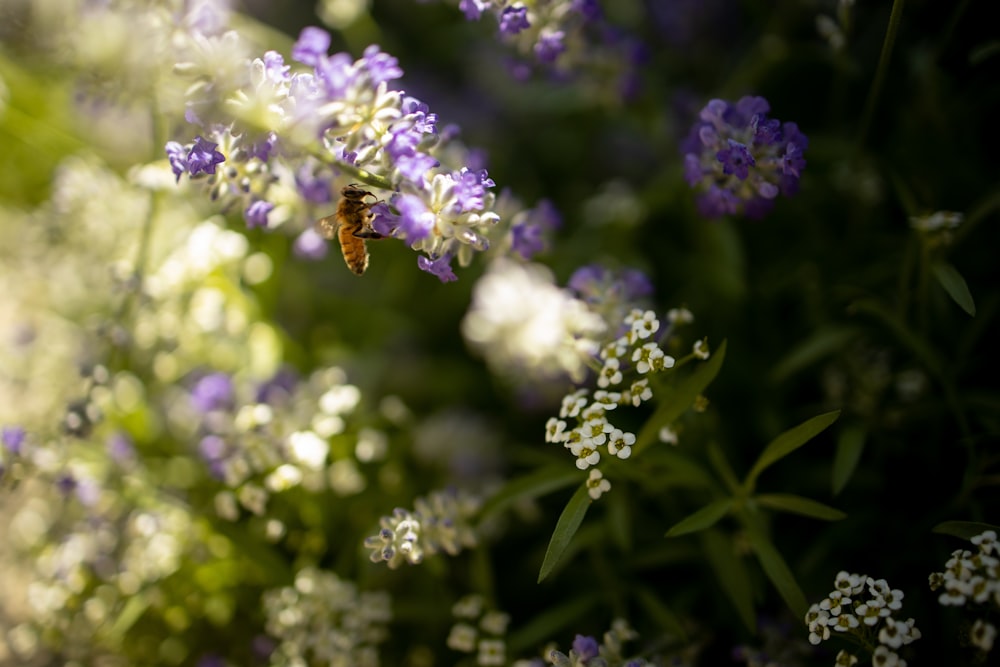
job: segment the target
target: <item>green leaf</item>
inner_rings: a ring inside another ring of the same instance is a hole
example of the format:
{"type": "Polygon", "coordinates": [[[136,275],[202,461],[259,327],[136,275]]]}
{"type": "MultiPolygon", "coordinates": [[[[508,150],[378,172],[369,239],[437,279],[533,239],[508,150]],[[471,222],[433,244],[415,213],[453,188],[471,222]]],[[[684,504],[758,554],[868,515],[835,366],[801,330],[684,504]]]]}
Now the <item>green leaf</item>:
{"type": "Polygon", "coordinates": [[[478,515],[480,522],[494,515],[518,500],[528,498],[536,498],[579,482],[580,478],[580,472],[562,465],[546,467],[519,478],[514,479],[509,482],[496,493],[486,500],[478,515]]]}
{"type": "Polygon", "coordinates": [[[769,508],[823,520],[834,521],[844,519],[847,515],[843,512],[814,500],[790,494],[763,494],[755,496],[755,500],[761,505],[769,508]]]}
{"type": "Polygon", "coordinates": [[[748,494],[753,491],[757,478],[761,472],[771,465],[800,447],[831,425],[839,417],[840,411],[836,410],[814,417],[799,425],[782,433],[769,443],[756,462],[744,482],[744,487],[748,494]]]}
{"type": "Polygon", "coordinates": [[[564,509],[558,520],[543,560],[538,579],[539,583],[544,580],[557,564],[565,551],[582,522],[591,502],[586,484],[582,484],[576,491],[564,509]]]}
{"type": "Polygon", "coordinates": [[[970,316],[975,316],[976,312],[975,303],[965,280],[955,267],[942,260],[933,262],[931,268],[939,283],[956,303],[970,316]]]}
{"type": "Polygon", "coordinates": [[[141,593],[129,597],[125,603],[124,607],[118,614],[108,632],[110,638],[117,642],[121,642],[126,635],[150,605],[149,597],[141,593]]]}
{"type": "Polygon", "coordinates": [[[796,618],[804,618],[808,606],[806,598],[789,568],[775,547],[754,522],[747,518],[745,525],[747,538],[765,573],[793,613],[796,618]]]}
{"type": "Polygon", "coordinates": [[[936,533],[949,535],[963,539],[968,540],[988,530],[992,530],[1000,534],[1000,527],[986,523],[963,521],[947,521],[936,525],[932,528],[932,532],[936,533]]]}
{"type": "Polygon", "coordinates": [[[832,491],[835,496],[842,491],[853,474],[861,457],[867,437],[867,430],[859,424],[853,424],[842,429],[838,438],[832,471],[832,491]]]}
{"type": "Polygon", "coordinates": [[[687,634],[679,617],[658,597],[646,586],[633,591],[639,603],[644,609],[647,615],[668,634],[686,644],[688,641],[687,634]]]}
{"type": "Polygon", "coordinates": [[[740,483],[734,471],[726,458],[724,453],[719,445],[713,440],[708,442],[706,449],[710,463],[715,471],[722,479],[730,494],[735,496],[739,495],[741,490],[740,483]]]}
{"type": "Polygon", "coordinates": [[[665,537],[676,537],[690,533],[704,530],[712,526],[728,513],[732,505],[732,499],[726,498],[714,501],[677,523],[666,532],[665,537]]]}
{"type": "Polygon", "coordinates": [[[778,383],[842,349],[859,335],[860,329],[848,326],[829,326],[824,328],[792,349],[772,370],[771,377],[774,382],[778,383]]]}
{"type": "Polygon", "coordinates": [[[751,633],[757,633],[757,627],[749,576],[743,560],[737,556],[736,546],[727,537],[717,530],[707,530],[701,534],[701,543],[709,564],[715,575],[716,581],[733,604],[740,618],[751,633]]]}
{"type": "Polygon", "coordinates": [[[720,370],[725,357],[727,342],[724,340],[717,350],[713,352],[708,360],[697,365],[691,373],[677,381],[674,385],[660,388],[656,391],[656,400],[659,407],[639,432],[633,450],[633,455],[638,454],[656,441],[661,428],[672,424],[692,405],[697,397],[703,392],[716,376],[720,370]]]}

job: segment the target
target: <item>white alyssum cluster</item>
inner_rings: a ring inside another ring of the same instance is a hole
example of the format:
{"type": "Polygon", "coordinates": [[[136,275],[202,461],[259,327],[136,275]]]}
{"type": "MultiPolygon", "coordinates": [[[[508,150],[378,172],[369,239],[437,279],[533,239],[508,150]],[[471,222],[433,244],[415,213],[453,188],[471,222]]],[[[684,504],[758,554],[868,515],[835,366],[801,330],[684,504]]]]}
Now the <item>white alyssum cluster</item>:
{"type": "MultiPolygon", "coordinates": [[[[920,638],[921,634],[912,618],[902,621],[893,616],[902,608],[903,592],[898,589],[891,589],[885,579],[874,579],[868,576],[840,571],[835,578],[835,589],[823,600],[811,606],[806,615],[805,622],[808,627],[810,643],[817,645],[830,638],[832,633],[842,633],[855,635],[866,645],[878,644],[872,655],[872,662],[875,667],[905,667],[906,663],[896,651],[920,638]]],[[[836,660],[835,665],[854,665],[854,656],[842,650],[836,660]]]]}
{"type": "Polygon", "coordinates": [[[296,574],[294,585],[267,591],[262,597],[267,633],[280,642],[270,658],[271,666],[289,667],[308,664],[349,665],[353,667],[379,667],[377,645],[387,637],[386,625],[391,619],[391,600],[386,592],[359,592],[354,583],[340,579],[336,574],[313,567],[306,567],[296,574]]]}
{"type": "MultiPolygon", "coordinates": [[[[983,612],[1000,608],[1000,560],[997,556],[999,549],[996,531],[988,530],[970,539],[977,548],[976,553],[963,549],[954,551],[950,559],[946,562],[944,571],[932,573],[929,578],[931,590],[943,589],[938,599],[940,604],[947,606],[968,607],[983,612]]],[[[997,633],[996,625],[980,618],[973,623],[969,636],[972,645],[986,653],[992,650],[997,633]]]]}
{"type": "Polygon", "coordinates": [[[502,258],[494,261],[473,290],[471,306],[461,325],[463,336],[469,345],[484,356],[489,366],[499,374],[529,382],[568,375],[576,381],[582,380],[588,368],[587,362],[599,349],[599,338],[607,330],[604,320],[589,309],[586,303],[573,297],[568,290],[557,287],[552,272],[541,264],[525,264],[502,258]]]}
{"type": "MultiPolygon", "coordinates": [[[[598,355],[602,363],[596,382],[598,389],[592,391],[585,388],[578,389],[564,397],[558,417],[551,417],[546,424],[546,442],[560,443],[576,457],[576,466],[583,471],[598,464],[603,452],[621,459],[630,458],[636,439],[635,434],[616,427],[607,415],[620,406],[628,405],[639,406],[654,396],[647,376],[674,367],[675,359],[664,352],[654,338],[660,327],[660,322],[653,311],[634,309],[625,318],[625,333],[603,347],[598,355]]],[[[591,497],[595,499],[610,488],[610,483],[592,474],[588,484],[591,497]]]]}
{"type": "Polygon", "coordinates": [[[426,556],[444,552],[450,555],[456,555],[464,548],[477,547],[478,541],[470,521],[480,509],[481,499],[464,491],[448,490],[433,492],[425,498],[421,496],[414,501],[414,511],[396,507],[392,515],[380,518],[380,531],[364,540],[364,548],[371,549],[370,560],[374,562],[385,562],[390,569],[398,568],[404,561],[414,565],[421,563],[426,556]]]}

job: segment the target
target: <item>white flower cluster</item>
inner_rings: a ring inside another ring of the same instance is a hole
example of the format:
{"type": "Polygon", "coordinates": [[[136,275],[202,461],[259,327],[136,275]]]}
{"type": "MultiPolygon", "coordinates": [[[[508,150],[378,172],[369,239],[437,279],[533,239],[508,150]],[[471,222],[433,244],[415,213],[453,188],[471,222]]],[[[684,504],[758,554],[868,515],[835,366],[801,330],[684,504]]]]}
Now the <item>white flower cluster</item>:
{"type": "Polygon", "coordinates": [[[354,667],[379,667],[377,645],[387,637],[385,626],[391,619],[390,597],[386,592],[358,592],[355,584],[340,579],[333,573],[308,566],[297,573],[293,586],[266,591],[262,599],[268,634],[281,642],[269,658],[273,667],[290,667],[310,664],[347,665],[354,667]]]}
{"type": "Polygon", "coordinates": [[[577,468],[584,470],[600,462],[602,447],[610,455],[623,459],[630,457],[636,436],[613,425],[606,414],[621,405],[638,406],[652,398],[648,377],[636,377],[626,382],[626,375],[645,376],[674,367],[675,359],[664,352],[653,338],[661,326],[653,311],[633,309],[624,320],[627,329],[625,333],[601,349],[599,356],[603,363],[597,378],[598,390],[579,389],[564,397],[558,417],[551,417],[546,424],[546,441],[563,444],[576,458],[577,468]],[[569,419],[574,420],[575,425],[569,429],[569,419]]]}
{"type": "Polygon", "coordinates": [[[576,381],[582,380],[587,368],[586,361],[600,349],[598,341],[607,328],[604,320],[589,309],[586,303],[573,297],[569,291],[556,286],[553,273],[541,264],[524,264],[501,258],[492,262],[487,272],[478,281],[473,291],[471,306],[461,325],[463,335],[469,345],[483,354],[491,368],[518,381],[535,382],[567,374],[576,381]]]}
{"type": "MultiPolygon", "coordinates": [[[[991,606],[994,610],[1000,607],[1000,560],[996,555],[999,550],[996,531],[988,530],[970,539],[979,550],[975,554],[968,550],[955,550],[945,565],[945,571],[932,573],[929,578],[931,590],[944,589],[938,599],[941,604],[947,606],[991,606]]],[[[970,630],[970,642],[984,653],[992,650],[997,633],[997,627],[983,619],[977,619],[970,630]]]]}
{"type": "MultiPolygon", "coordinates": [[[[810,643],[817,645],[831,636],[831,632],[851,634],[860,638],[864,645],[874,645],[877,639],[878,645],[872,653],[872,662],[875,667],[906,667],[906,662],[894,651],[918,639],[922,636],[911,618],[901,622],[892,615],[901,609],[903,594],[899,589],[891,589],[885,580],[841,571],[835,577],[835,590],[826,598],[810,607],[804,620],[808,627],[810,643]]],[[[837,657],[835,665],[853,665],[857,660],[845,651],[841,651],[837,657]]]]}
{"type": "Polygon", "coordinates": [[[416,498],[414,511],[397,508],[392,515],[381,517],[379,533],[364,539],[364,547],[372,550],[370,557],[372,562],[386,562],[390,569],[395,569],[403,563],[418,564],[428,555],[433,555],[442,551],[454,556],[464,548],[474,548],[478,542],[469,520],[480,510],[481,498],[460,491],[448,490],[431,493],[427,498],[416,498]]]}
{"type": "Polygon", "coordinates": [[[459,600],[452,608],[453,615],[458,621],[452,627],[447,640],[447,646],[453,650],[465,653],[477,653],[476,664],[485,667],[506,665],[506,643],[504,639],[510,619],[508,614],[493,610],[485,610],[485,602],[481,595],[468,595],[459,600]]]}

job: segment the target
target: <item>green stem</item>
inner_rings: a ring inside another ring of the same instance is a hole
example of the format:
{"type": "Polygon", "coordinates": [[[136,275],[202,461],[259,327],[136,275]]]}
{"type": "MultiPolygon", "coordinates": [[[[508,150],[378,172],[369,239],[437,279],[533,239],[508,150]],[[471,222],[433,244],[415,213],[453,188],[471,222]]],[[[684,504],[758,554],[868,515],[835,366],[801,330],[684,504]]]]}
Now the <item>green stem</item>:
{"type": "Polygon", "coordinates": [[[867,99],[857,140],[857,146],[859,150],[864,144],[873,119],[874,115],[888,71],[890,61],[903,11],[905,0],[894,0],[876,74],[867,99]]]}

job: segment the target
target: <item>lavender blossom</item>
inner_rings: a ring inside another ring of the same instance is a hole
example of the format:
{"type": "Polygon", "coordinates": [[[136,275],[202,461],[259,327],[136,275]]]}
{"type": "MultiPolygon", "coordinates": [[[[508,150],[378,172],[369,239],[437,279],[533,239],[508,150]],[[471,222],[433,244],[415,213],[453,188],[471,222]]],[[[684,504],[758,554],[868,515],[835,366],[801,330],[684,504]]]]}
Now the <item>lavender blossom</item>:
{"type": "Polygon", "coordinates": [[[806,162],[803,155],[809,141],[794,122],[783,123],[768,117],[769,105],[765,98],[746,96],[734,104],[717,99],[711,100],[700,113],[699,119],[682,145],[686,181],[697,191],[697,205],[701,214],[709,218],[742,214],[755,219],[763,218],[773,207],[774,201],[779,194],[789,196],[797,192],[799,179],[806,162]]]}
{"type": "MultiPolygon", "coordinates": [[[[417,266],[447,281],[455,279],[451,261],[467,266],[475,254],[489,248],[488,232],[501,219],[494,211],[493,180],[470,151],[467,164],[455,164],[455,132],[439,136],[436,117],[423,102],[389,87],[403,75],[397,60],[372,44],[356,62],[344,53],[328,55],[330,36],[319,28],[305,28],[291,51],[294,59],[307,68],[286,65],[280,55],[270,51],[246,64],[244,73],[233,75],[231,80],[191,86],[188,119],[202,130],[193,143],[167,142],[166,153],[174,175],[204,179],[212,198],[225,208],[239,205],[249,227],[276,227],[269,215],[279,203],[300,211],[297,233],[327,212],[314,211],[311,205],[329,202],[331,184],[342,171],[378,190],[391,191],[376,210],[375,229],[386,236],[401,239],[423,255],[417,266]],[[290,190],[298,195],[299,201],[286,201],[290,190]]],[[[323,252],[312,236],[302,235],[296,245],[299,256],[318,257],[323,252]]]]}

